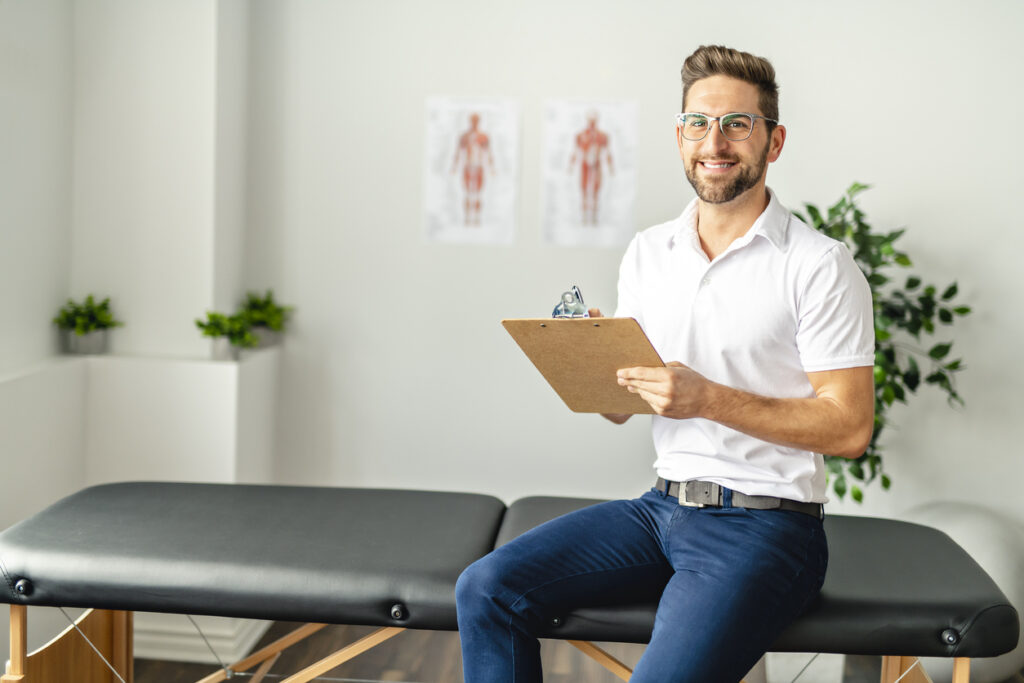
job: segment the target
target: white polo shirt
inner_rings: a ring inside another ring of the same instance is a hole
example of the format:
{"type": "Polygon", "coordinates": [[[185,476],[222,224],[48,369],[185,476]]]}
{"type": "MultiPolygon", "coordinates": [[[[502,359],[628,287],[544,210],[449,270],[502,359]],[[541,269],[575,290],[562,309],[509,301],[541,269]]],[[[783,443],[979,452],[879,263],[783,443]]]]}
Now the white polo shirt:
{"type": "MultiPolygon", "coordinates": [[[[679,361],[713,381],[767,397],[815,397],[807,372],[874,365],[874,329],[870,288],[845,245],[814,230],[792,215],[769,189],[770,203],[751,228],[711,262],[701,248],[696,229],[697,199],[690,203],[678,218],[636,234],[621,261],[616,316],[636,318],[665,362],[679,361]]],[[[652,416],[657,475],[672,481],[699,479],[715,482],[746,494],[776,496],[801,501],[826,502],[826,475],[821,454],[773,444],[702,418],[682,420],[652,416]]]]}

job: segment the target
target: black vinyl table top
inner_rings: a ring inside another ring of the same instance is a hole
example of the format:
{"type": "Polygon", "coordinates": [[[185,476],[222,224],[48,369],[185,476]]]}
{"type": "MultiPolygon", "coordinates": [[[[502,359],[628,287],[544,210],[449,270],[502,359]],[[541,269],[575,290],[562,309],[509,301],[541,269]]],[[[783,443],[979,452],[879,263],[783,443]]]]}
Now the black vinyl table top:
{"type": "MultiPolygon", "coordinates": [[[[263,485],[127,482],[86,488],[0,533],[1,603],[197,614],[275,620],[457,630],[454,587],[461,570],[493,548],[551,518],[599,501],[575,498],[527,497],[508,506],[493,496],[449,492],[263,485]]],[[[899,521],[851,516],[826,516],[830,553],[829,571],[819,600],[778,639],[772,650],[957,657],[994,656],[1012,650],[1018,642],[1018,613],[984,570],[945,534],[929,527],[899,521]]],[[[647,643],[654,622],[655,603],[579,608],[561,618],[542,635],[561,639],[647,643]]]]}
{"type": "Polygon", "coordinates": [[[475,494],[347,488],[136,482],[96,486],[77,492],[0,534],[0,563],[7,586],[0,600],[13,603],[197,614],[276,620],[375,625],[395,625],[438,630],[455,630],[454,585],[464,567],[490,551],[506,507],[498,498],[475,494]]]}

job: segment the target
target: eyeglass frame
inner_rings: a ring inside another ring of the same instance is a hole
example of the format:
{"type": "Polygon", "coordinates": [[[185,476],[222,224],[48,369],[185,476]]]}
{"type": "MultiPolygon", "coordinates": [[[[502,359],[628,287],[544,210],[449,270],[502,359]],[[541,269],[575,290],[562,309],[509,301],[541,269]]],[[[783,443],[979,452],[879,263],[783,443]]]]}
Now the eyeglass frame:
{"type": "MultiPolygon", "coordinates": [[[[780,121],[760,115],[744,112],[732,112],[718,116],[712,116],[698,112],[682,112],[675,115],[677,128],[682,128],[685,124],[685,116],[700,116],[710,121],[716,121],[723,138],[731,142],[741,142],[750,139],[754,131],[755,125],[757,119],[762,119],[768,122],[778,125],[780,121]],[[752,120],[751,127],[749,134],[744,138],[736,140],[728,137],[722,125],[722,119],[735,115],[749,116],[752,120]]],[[[695,142],[705,139],[712,127],[709,126],[702,137],[695,139],[696,140],[683,136],[686,140],[695,142]]]]}

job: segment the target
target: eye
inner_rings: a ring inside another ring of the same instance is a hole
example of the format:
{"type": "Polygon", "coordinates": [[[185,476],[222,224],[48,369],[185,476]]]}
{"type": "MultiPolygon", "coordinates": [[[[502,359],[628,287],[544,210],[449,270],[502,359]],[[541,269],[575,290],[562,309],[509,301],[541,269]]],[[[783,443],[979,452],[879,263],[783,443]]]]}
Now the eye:
{"type": "Polygon", "coordinates": [[[745,131],[750,129],[751,125],[750,117],[740,114],[724,116],[722,123],[724,127],[737,131],[745,131]]]}
{"type": "Polygon", "coordinates": [[[701,116],[687,116],[686,119],[686,124],[690,127],[703,127],[707,126],[708,122],[708,118],[701,116]]]}

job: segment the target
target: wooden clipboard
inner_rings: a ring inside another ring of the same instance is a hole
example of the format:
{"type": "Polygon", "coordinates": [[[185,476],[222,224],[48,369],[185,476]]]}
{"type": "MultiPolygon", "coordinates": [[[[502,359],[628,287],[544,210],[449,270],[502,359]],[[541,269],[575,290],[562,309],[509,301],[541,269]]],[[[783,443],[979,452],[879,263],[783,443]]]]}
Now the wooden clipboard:
{"type": "Polygon", "coordinates": [[[570,409],[575,412],[634,414],[650,414],[654,412],[648,403],[617,383],[616,370],[629,367],[662,367],[664,363],[634,318],[571,318],[502,319],[502,324],[524,352],[570,409]]]}

